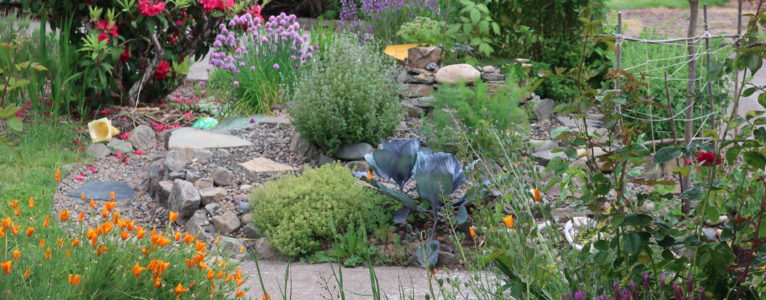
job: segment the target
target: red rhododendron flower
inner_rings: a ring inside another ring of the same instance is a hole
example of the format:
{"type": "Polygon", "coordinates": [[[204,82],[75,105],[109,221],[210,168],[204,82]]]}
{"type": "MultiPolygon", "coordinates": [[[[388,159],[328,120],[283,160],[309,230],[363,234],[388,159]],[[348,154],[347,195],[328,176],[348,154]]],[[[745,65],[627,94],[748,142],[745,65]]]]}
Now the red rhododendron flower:
{"type": "Polygon", "coordinates": [[[263,18],[261,15],[262,7],[259,5],[254,5],[249,9],[246,11],[252,15],[250,16],[252,16],[258,19],[263,20],[263,18]]]}
{"type": "Polygon", "coordinates": [[[139,0],[138,5],[139,10],[142,15],[151,17],[155,16],[163,11],[165,7],[165,2],[158,1],[152,4],[152,0],[139,0]]]}
{"type": "Polygon", "coordinates": [[[109,40],[109,38],[110,38],[108,34],[102,32],[98,34],[98,41],[100,42],[105,40],[109,40]]]}
{"type": "Polygon", "coordinates": [[[233,0],[200,0],[200,3],[203,4],[204,11],[205,13],[209,13],[213,10],[217,9],[222,11],[226,9],[226,8],[230,8],[234,6],[234,4],[233,0]]]}
{"type": "Polygon", "coordinates": [[[719,166],[722,162],[722,158],[720,157],[716,157],[716,154],[713,152],[700,152],[697,156],[696,160],[699,163],[703,166],[711,166],[714,164],[719,166]]]}
{"type": "Polygon", "coordinates": [[[125,45],[124,50],[124,52],[120,55],[119,62],[123,63],[128,61],[130,58],[131,57],[130,54],[129,46],[127,45],[125,45]]]}
{"type": "Polygon", "coordinates": [[[100,114],[107,115],[111,113],[109,110],[106,109],[104,110],[99,111],[100,114]]]}
{"type": "Polygon", "coordinates": [[[170,71],[170,64],[166,61],[162,60],[159,64],[157,68],[154,73],[154,79],[165,79],[167,78],[166,74],[170,71]]]}

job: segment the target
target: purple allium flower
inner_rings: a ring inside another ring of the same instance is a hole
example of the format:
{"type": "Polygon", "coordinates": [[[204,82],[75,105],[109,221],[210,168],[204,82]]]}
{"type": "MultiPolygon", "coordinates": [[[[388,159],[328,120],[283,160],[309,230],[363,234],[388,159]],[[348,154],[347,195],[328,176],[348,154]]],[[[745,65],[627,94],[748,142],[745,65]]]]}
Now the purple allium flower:
{"type": "Polygon", "coordinates": [[[218,48],[222,47],[224,45],[220,42],[222,41],[217,40],[213,43],[213,47],[218,48]]]}
{"type": "Polygon", "coordinates": [[[232,84],[232,86],[236,88],[237,87],[239,87],[240,83],[238,81],[234,81],[232,84]]]}
{"type": "Polygon", "coordinates": [[[666,277],[665,273],[661,273],[660,277],[660,281],[661,289],[664,290],[665,288],[666,281],[666,277]]]}
{"type": "Polygon", "coordinates": [[[281,68],[280,67],[278,63],[277,65],[276,62],[273,66],[272,65],[273,69],[277,70],[281,68]]]}
{"type": "Polygon", "coordinates": [[[585,300],[585,293],[582,291],[577,291],[576,293],[575,291],[574,298],[576,300],[585,300]]]}
{"type": "Polygon", "coordinates": [[[650,275],[648,273],[644,273],[643,278],[643,287],[645,290],[649,288],[649,281],[650,275]]]}
{"type": "Polygon", "coordinates": [[[256,69],[256,66],[250,66],[250,70],[253,71],[257,70],[256,69]]]}
{"type": "Polygon", "coordinates": [[[201,81],[197,84],[199,84],[199,86],[204,88],[206,85],[205,81],[201,81]]]}
{"type": "Polygon", "coordinates": [[[256,123],[256,119],[254,118],[250,118],[249,122],[252,123],[256,123]]]}
{"type": "Polygon", "coordinates": [[[222,107],[219,105],[220,106],[216,106],[216,110],[219,110],[220,111],[222,107]]]}

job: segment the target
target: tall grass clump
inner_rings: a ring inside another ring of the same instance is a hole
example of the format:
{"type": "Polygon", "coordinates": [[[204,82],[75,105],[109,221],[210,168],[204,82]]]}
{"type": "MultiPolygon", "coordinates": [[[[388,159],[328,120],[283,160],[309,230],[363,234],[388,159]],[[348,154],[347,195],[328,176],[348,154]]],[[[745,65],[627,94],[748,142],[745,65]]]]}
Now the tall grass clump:
{"type": "Polygon", "coordinates": [[[247,13],[239,17],[235,17],[227,24],[222,24],[213,44],[213,50],[210,63],[217,68],[210,77],[218,78],[210,83],[212,88],[229,91],[227,96],[234,102],[233,106],[236,111],[250,113],[269,113],[274,106],[279,104],[284,96],[288,95],[292,85],[297,80],[300,68],[312,58],[315,46],[309,45],[309,36],[302,31],[295,15],[284,15],[272,16],[265,22],[259,17],[247,13]]]}
{"type": "Polygon", "coordinates": [[[381,53],[375,43],[369,42],[363,44],[355,37],[343,36],[335,39],[318,61],[313,62],[302,74],[295,86],[292,98],[294,102],[288,108],[292,123],[302,136],[318,145],[331,153],[335,152],[343,145],[362,142],[377,144],[380,140],[390,136],[399,125],[403,112],[397,96],[397,87],[393,79],[393,61],[381,53]]]}

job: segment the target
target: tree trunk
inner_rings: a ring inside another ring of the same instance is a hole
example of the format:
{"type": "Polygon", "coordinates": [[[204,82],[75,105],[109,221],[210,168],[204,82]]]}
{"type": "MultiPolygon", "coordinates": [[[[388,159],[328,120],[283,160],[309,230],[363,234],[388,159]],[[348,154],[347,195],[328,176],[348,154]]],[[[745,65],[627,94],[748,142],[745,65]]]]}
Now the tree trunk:
{"type": "MultiPolygon", "coordinates": [[[[696,59],[696,43],[692,40],[687,40],[687,50],[690,60],[688,66],[688,81],[687,90],[688,96],[685,107],[686,109],[684,125],[684,140],[686,145],[690,144],[694,133],[693,123],[695,96],[695,82],[697,70],[696,59]]],[[[692,38],[696,35],[696,31],[698,16],[699,0],[689,0],[690,9],[689,22],[687,37],[692,38]]],[[[691,186],[689,176],[685,176],[682,181],[682,186],[685,191],[691,186]]],[[[688,213],[690,209],[690,201],[687,199],[683,199],[683,205],[682,210],[684,213],[688,213]]]]}

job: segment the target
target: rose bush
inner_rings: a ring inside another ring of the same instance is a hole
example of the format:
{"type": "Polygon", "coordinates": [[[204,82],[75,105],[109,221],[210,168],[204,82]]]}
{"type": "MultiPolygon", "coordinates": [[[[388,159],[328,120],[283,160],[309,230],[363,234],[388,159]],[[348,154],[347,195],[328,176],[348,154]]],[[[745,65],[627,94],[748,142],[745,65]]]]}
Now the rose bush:
{"type": "Polygon", "coordinates": [[[236,13],[233,0],[119,0],[115,1],[99,0],[79,1],[57,0],[25,0],[26,8],[49,22],[51,28],[71,31],[70,42],[78,48],[81,54],[77,63],[80,84],[86,91],[92,107],[104,103],[121,102],[133,105],[138,101],[152,101],[162,98],[180,84],[194,60],[203,58],[214,39],[216,27],[226,21],[227,17],[236,13]]]}

